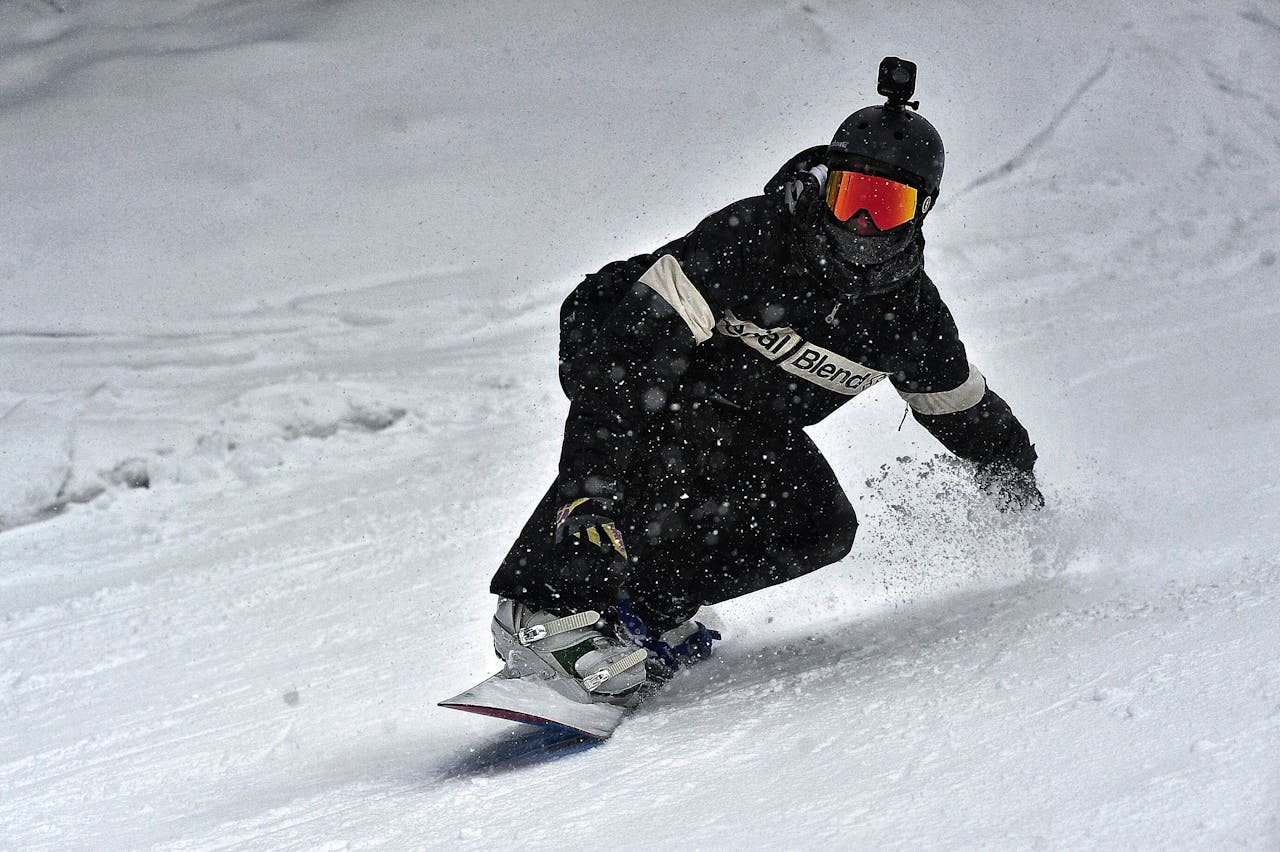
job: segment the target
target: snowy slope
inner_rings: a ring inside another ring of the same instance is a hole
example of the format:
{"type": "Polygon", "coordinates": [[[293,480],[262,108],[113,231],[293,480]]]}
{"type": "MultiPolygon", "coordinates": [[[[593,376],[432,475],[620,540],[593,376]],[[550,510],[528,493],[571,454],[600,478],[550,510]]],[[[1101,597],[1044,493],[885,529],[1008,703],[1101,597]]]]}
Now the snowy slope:
{"type": "Polygon", "coordinates": [[[1269,3],[899,4],[558,4],[554,8],[494,3],[0,0],[0,621],[0,848],[514,848],[589,843],[632,848],[1277,847],[1280,843],[1280,414],[1275,326],[1280,152],[1280,9],[1269,3]],[[720,658],[681,677],[603,746],[545,761],[511,760],[513,725],[438,709],[434,702],[489,673],[487,579],[553,472],[564,405],[555,382],[555,306],[582,273],[686,231],[706,212],[753,191],[796,149],[825,140],[847,112],[872,101],[875,62],[891,52],[920,62],[922,110],[948,141],[948,170],[927,259],[978,364],[1032,431],[1050,509],[1033,519],[998,516],[903,410],[893,393],[877,389],[816,429],[863,518],[858,546],[842,564],[707,612],[727,635],[720,658]]]}

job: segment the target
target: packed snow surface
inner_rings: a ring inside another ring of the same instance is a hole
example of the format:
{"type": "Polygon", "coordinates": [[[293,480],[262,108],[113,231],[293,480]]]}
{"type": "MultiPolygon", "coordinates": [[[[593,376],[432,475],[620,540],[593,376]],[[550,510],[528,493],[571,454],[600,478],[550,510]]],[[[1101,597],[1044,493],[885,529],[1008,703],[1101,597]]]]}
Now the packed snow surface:
{"type": "Polygon", "coordinates": [[[1264,0],[1026,3],[485,3],[197,0],[0,0],[0,836],[1,848],[633,848],[1280,847],[1280,358],[1276,342],[1280,196],[1280,6],[1264,0]],[[841,564],[704,613],[726,635],[718,659],[681,676],[600,747],[531,755],[525,728],[434,706],[497,668],[487,638],[489,576],[553,474],[565,405],[555,380],[556,305],[583,274],[686,232],[704,214],[752,193],[796,150],[825,141],[848,112],[874,102],[874,69],[886,53],[919,62],[921,109],[947,140],[948,172],[929,226],[928,269],[951,306],[974,359],[1032,432],[1049,508],[1032,516],[999,515],[881,386],[815,429],[863,518],[857,547],[841,564]]]}

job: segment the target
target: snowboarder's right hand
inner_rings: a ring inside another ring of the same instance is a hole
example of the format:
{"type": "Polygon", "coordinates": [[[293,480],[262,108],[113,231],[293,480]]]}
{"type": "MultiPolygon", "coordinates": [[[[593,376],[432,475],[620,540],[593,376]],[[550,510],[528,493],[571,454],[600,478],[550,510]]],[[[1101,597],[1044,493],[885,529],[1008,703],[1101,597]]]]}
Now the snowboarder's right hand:
{"type": "Polygon", "coordinates": [[[581,498],[562,507],[557,514],[555,528],[555,576],[548,584],[556,594],[558,603],[564,606],[604,610],[614,601],[628,571],[627,553],[621,533],[613,520],[600,512],[608,508],[602,501],[591,498],[581,498]]]}
{"type": "Polygon", "coordinates": [[[602,508],[594,498],[580,498],[560,508],[556,515],[555,535],[557,545],[563,545],[567,539],[572,539],[569,546],[592,546],[606,553],[611,552],[626,560],[627,554],[621,534],[613,520],[597,511],[602,508]]]}

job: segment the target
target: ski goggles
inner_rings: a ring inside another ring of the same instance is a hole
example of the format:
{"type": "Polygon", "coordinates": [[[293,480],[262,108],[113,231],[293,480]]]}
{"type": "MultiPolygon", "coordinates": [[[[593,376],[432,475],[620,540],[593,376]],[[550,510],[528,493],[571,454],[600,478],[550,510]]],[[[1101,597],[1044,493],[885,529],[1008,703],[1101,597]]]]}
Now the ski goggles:
{"type": "Polygon", "coordinates": [[[836,219],[841,222],[846,222],[860,210],[866,210],[876,227],[882,230],[890,230],[913,219],[917,209],[918,191],[913,187],[899,182],[854,171],[836,171],[829,172],[827,183],[826,202],[836,219]]]}

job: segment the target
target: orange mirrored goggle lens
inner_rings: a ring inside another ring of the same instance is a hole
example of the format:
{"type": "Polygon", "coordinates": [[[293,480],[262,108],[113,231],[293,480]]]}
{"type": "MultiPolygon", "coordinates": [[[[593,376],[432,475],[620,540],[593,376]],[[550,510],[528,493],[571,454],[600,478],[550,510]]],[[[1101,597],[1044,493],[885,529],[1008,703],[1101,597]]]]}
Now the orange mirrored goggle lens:
{"type": "Polygon", "coordinates": [[[866,210],[876,227],[882,230],[889,230],[910,221],[916,214],[918,192],[914,187],[884,178],[876,177],[852,171],[833,171],[828,175],[827,190],[827,204],[838,221],[846,222],[860,210],[866,210]]]}

